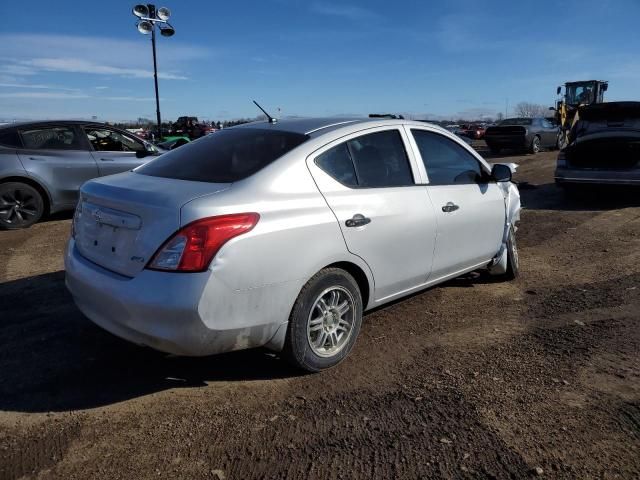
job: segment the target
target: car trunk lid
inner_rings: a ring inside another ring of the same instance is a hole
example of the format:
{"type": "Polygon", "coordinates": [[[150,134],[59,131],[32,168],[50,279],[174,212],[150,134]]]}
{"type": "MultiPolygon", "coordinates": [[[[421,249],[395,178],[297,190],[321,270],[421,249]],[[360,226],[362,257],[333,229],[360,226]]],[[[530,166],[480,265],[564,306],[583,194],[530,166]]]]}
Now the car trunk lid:
{"type": "Polygon", "coordinates": [[[133,277],[142,270],[159,247],[176,231],[181,227],[180,210],[183,205],[196,198],[216,193],[228,188],[230,184],[219,184],[161,178],[129,172],[122,174],[99,178],[86,183],[81,190],[79,207],[74,218],[74,227],[76,247],[81,255],[100,266],[124,276],[133,277]]]}
{"type": "Polygon", "coordinates": [[[638,167],[640,160],[640,102],[611,102],[581,107],[578,112],[576,121],[570,133],[570,145],[566,148],[565,155],[568,165],[572,167],[583,168],[612,169],[629,169],[638,167]]]}

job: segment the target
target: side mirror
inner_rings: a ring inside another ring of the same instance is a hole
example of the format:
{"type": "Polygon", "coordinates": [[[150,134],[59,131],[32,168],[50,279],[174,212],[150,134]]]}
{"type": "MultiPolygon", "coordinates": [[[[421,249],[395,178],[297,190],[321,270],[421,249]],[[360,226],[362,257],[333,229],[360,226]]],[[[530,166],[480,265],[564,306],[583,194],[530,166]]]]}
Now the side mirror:
{"type": "Polygon", "coordinates": [[[556,108],[554,107],[549,107],[548,111],[549,110],[552,111],[556,111],[556,108]]]}
{"type": "Polygon", "coordinates": [[[492,168],[491,174],[491,178],[497,182],[508,182],[512,180],[512,173],[511,168],[506,165],[502,164],[494,164],[492,168]]]}
{"type": "Polygon", "coordinates": [[[557,87],[557,95],[560,95],[561,91],[561,87],[559,87],[561,86],[557,87]]]}

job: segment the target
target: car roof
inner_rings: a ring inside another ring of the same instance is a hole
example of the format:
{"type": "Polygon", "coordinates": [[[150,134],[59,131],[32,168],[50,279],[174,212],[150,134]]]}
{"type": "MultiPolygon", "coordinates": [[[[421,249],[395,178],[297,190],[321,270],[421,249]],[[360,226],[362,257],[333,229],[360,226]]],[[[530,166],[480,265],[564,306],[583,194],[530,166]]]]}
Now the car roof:
{"type": "Polygon", "coordinates": [[[0,129],[6,128],[25,127],[41,127],[49,125],[89,125],[114,128],[119,128],[104,123],[92,121],[84,120],[43,120],[41,121],[29,121],[10,123],[0,125],[0,129]]]}
{"type": "MultiPolygon", "coordinates": [[[[283,131],[298,133],[308,135],[312,137],[322,135],[331,131],[347,126],[368,123],[379,123],[385,119],[378,118],[353,117],[326,117],[322,118],[289,118],[278,120],[272,124],[268,120],[242,124],[230,128],[260,128],[283,131]]],[[[399,123],[396,119],[393,123],[399,123]]]]}

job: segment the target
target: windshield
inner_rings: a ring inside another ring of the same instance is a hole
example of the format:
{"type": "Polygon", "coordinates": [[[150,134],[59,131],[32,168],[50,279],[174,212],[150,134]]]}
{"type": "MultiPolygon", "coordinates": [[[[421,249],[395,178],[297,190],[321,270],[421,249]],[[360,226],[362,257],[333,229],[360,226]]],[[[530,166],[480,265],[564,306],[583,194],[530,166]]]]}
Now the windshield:
{"type": "Polygon", "coordinates": [[[244,127],[226,129],[192,142],[168,152],[136,169],[136,173],[152,176],[217,183],[228,183],[237,181],[250,176],[306,141],[310,137],[302,134],[283,131],[244,127]]]}
{"type": "Polygon", "coordinates": [[[567,85],[566,90],[566,102],[571,105],[585,104],[590,104],[594,102],[594,83],[589,83],[587,84],[567,85]]]}
{"type": "Polygon", "coordinates": [[[522,126],[531,125],[532,123],[532,119],[530,118],[509,118],[511,119],[506,119],[501,121],[498,125],[501,126],[511,126],[515,125],[522,126]]]}

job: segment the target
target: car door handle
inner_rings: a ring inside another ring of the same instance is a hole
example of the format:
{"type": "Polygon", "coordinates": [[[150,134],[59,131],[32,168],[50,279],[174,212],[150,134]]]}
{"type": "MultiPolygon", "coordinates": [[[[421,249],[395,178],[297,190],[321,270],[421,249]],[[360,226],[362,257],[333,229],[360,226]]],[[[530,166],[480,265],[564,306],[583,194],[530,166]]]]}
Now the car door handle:
{"type": "Polygon", "coordinates": [[[371,219],[366,217],[361,214],[355,214],[352,218],[345,221],[346,228],[347,227],[357,227],[366,225],[370,223],[371,219]]]}
{"type": "Polygon", "coordinates": [[[113,159],[109,158],[102,158],[99,160],[107,162],[110,162],[115,161],[113,159]]]}
{"type": "Polygon", "coordinates": [[[442,206],[442,211],[446,213],[449,213],[458,210],[460,207],[452,202],[448,202],[446,205],[442,206]]]}

